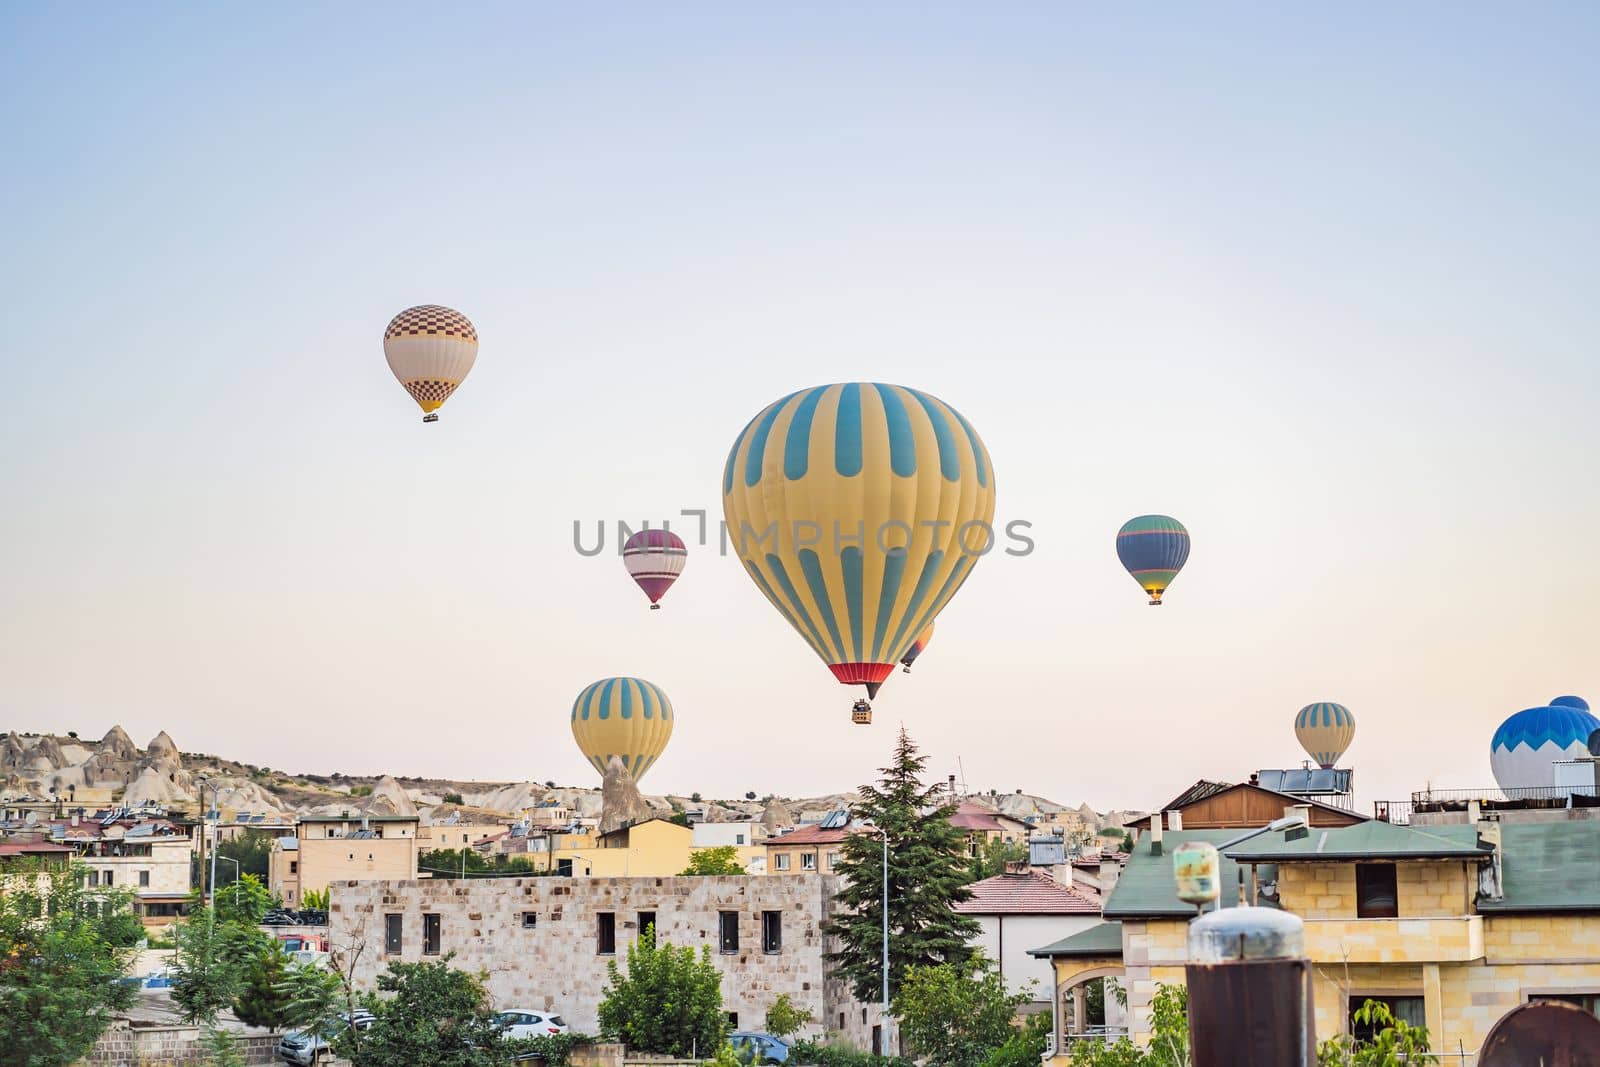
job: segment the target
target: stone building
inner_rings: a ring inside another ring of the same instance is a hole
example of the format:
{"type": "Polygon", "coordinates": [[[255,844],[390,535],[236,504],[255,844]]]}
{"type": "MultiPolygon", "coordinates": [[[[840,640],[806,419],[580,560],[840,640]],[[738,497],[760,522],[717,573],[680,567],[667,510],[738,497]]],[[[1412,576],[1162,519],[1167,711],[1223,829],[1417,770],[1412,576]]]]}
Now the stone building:
{"type": "Polygon", "coordinates": [[[299,907],[307,891],[323,891],[336,881],[415,878],[417,874],[419,817],[346,812],[336,815],[302,815],[297,821],[295,836],[278,838],[269,857],[269,889],[290,907],[299,907]]]}
{"type": "Polygon", "coordinates": [[[1195,910],[1176,898],[1171,851],[1183,842],[1206,841],[1221,849],[1222,907],[1236,905],[1240,887],[1253,902],[1291,912],[1305,920],[1305,949],[1313,965],[1316,1031],[1320,1040],[1352,1029],[1352,1012],[1368,998],[1385,1002],[1399,1019],[1428,1028],[1434,1047],[1476,1053],[1496,1021],[1524,1002],[1558,999],[1600,1013],[1600,822],[1587,819],[1556,822],[1503,824],[1495,820],[1420,828],[1375,821],[1313,828],[1304,837],[1275,831],[1243,836],[1238,829],[1161,830],[1159,821],[1142,837],[1102,911],[1108,922],[1034,951],[1055,965],[1057,1056],[1067,1056],[1079,1035],[1095,1033],[1096,1020],[1083,1016],[1081,988],[1088,982],[1113,978],[1127,993],[1129,1031],[1138,1043],[1149,1039],[1149,1005],[1158,985],[1185,982],[1187,924],[1195,910]]]}
{"type": "Polygon", "coordinates": [[[560,878],[552,877],[335,883],[331,890],[330,938],[337,952],[361,946],[355,974],[358,985],[369,989],[390,961],[417,962],[453,953],[453,966],[483,974],[496,1007],[559,1011],[576,1031],[596,1033],[598,1008],[612,961],[625,968],[628,944],[653,925],[660,943],[708,949],[723,975],[723,1003],[737,1027],[760,1029],[770,1004],[783,992],[815,1018],[809,1037],[832,1031],[855,1043],[870,1047],[879,1020],[877,1007],[859,1005],[842,985],[826,977],[822,924],[831,911],[837,878],[816,875],[779,879],[756,876],[560,878]]]}

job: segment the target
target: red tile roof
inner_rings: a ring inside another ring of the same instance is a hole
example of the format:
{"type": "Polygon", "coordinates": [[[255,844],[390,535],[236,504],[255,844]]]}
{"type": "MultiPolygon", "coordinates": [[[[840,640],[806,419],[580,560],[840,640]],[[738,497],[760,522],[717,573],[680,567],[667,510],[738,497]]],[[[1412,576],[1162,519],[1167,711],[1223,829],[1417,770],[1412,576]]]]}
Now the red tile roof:
{"type": "Polygon", "coordinates": [[[973,894],[972,899],[954,905],[954,911],[969,914],[1100,914],[1102,901],[1080,889],[1063,885],[1042,872],[1031,871],[1026,874],[1004,874],[974,883],[969,887],[973,894]]]}
{"type": "Polygon", "coordinates": [[[73,853],[77,851],[66,845],[50,842],[35,841],[29,842],[0,842],[0,855],[33,855],[63,853],[73,853]]]}
{"type": "Polygon", "coordinates": [[[768,838],[765,843],[770,847],[778,847],[790,845],[816,845],[841,843],[849,836],[860,831],[861,827],[846,827],[825,829],[817,825],[806,825],[780,836],[768,838]]]}

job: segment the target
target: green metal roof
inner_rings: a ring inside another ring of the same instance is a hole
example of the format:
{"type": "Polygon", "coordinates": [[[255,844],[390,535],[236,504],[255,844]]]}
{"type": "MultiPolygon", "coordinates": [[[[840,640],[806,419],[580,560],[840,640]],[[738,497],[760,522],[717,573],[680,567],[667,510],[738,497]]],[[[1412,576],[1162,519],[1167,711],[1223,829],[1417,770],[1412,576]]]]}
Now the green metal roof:
{"type": "Polygon", "coordinates": [[[1493,850],[1477,845],[1476,827],[1468,825],[1438,826],[1423,828],[1395,825],[1377,819],[1344,827],[1311,828],[1307,837],[1288,841],[1282,832],[1266,833],[1226,850],[1228,857],[1243,862],[1300,862],[1405,859],[1468,859],[1488,857],[1493,850]]]}
{"type": "Polygon", "coordinates": [[[1113,921],[1101,923],[1044,947],[1027,951],[1029,955],[1040,958],[1063,957],[1122,957],[1121,923],[1113,921]]]}
{"type": "MultiPolygon", "coordinates": [[[[1176,848],[1185,843],[1198,841],[1221,845],[1250,831],[1233,829],[1165,831],[1162,855],[1153,855],[1150,832],[1142,833],[1117,883],[1101,912],[1106,919],[1169,917],[1194,917],[1196,908],[1179,900],[1176,895],[1172,855],[1176,848]]],[[[1221,907],[1231,907],[1237,904],[1240,866],[1224,855],[1220,860],[1221,907]]],[[[1261,881],[1274,880],[1275,872],[1262,870],[1261,881]]]]}
{"type": "Polygon", "coordinates": [[[1529,911],[1600,911],[1600,820],[1564,822],[1502,824],[1502,858],[1503,900],[1479,900],[1479,910],[1486,913],[1529,911]]]}

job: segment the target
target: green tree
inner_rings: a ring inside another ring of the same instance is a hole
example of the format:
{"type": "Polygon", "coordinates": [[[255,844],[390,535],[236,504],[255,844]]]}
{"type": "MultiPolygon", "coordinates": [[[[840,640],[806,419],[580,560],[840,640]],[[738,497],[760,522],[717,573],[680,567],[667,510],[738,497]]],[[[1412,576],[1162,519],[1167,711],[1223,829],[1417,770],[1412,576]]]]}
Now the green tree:
{"type": "Polygon", "coordinates": [[[261,950],[267,935],[252,927],[215,918],[206,912],[198,912],[173,927],[175,950],[170,969],[172,984],[171,998],[185,1020],[193,1024],[209,1024],[239,997],[244,988],[245,971],[251,959],[261,950]]]}
{"type": "Polygon", "coordinates": [[[458,793],[447,793],[443,795],[442,802],[446,804],[463,805],[464,801],[462,794],[458,793]]]}
{"type": "MultiPolygon", "coordinates": [[[[971,954],[969,943],[979,930],[976,920],[953,911],[951,905],[970,898],[966,858],[960,853],[965,836],[948,822],[955,809],[938,786],[925,787],[921,780],[926,762],[904,729],[900,730],[892,763],[882,770],[878,785],[862,785],[851,815],[871,824],[887,835],[889,856],[888,903],[891,996],[909,967],[965,961],[971,954]]],[[[839,949],[826,955],[833,976],[848,982],[858,1000],[870,1002],[880,999],[882,978],[882,839],[876,833],[853,833],[846,837],[835,869],[844,883],[836,898],[840,911],[822,927],[825,933],[838,939],[839,949]]]]}
{"type": "Polygon", "coordinates": [[[1038,1067],[1050,1042],[1053,1020],[1049,1013],[1037,1013],[1027,1017],[1022,1027],[1015,1029],[1007,1041],[984,1058],[982,1067],[1038,1067]]]}
{"type": "Polygon", "coordinates": [[[291,960],[277,942],[273,940],[262,944],[244,966],[240,988],[233,1005],[234,1012],[239,1020],[251,1026],[281,1030],[286,1024],[291,992],[286,983],[291,960]]]}
{"type": "MultiPolygon", "coordinates": [[[[255,874],[246,874],[236,881],[218,886],[214,892],[214,903],[217,919],[221,923],[229,923],[253,927],[258,925],[274,904],[274,899],[271,893],[255,874]]],[[[196,914],[205,907],[200,901],[197,892],[190,897],[191,914],[196,914]]]]}
{"type": "Polygon", "coordinates": [[[449,965],[450,955],[438,961],[422,963],[392,963],[378,976],[376,993],[364,997],[365,1005],[374,1014],[374,1022],[363,1034],[346,1027],[334,1041],[334,1051],[357,1067],[412,1067],[423,1063],[435,1067],[485,1067],[502,1061],[499,1030],[494,1023],[488,995],[479,978],[449,965]]]}
{"type": "Polygon", "coordinates": [[[688,865],[680,874],[685,876],[700,875],[739,875],[747,873],[744,867],[739,861],[736,846],[729,845],[703,849],[692,853],[688,865]]]}
{"type": "Polygon", "coordinates": [[[1028,847],[1024,844],[994,840],[990,840],[978,855],[969,859],[968,881],[978,881],[1005,873],[1008,862],[1026,862],[1029,858],[1028,847]]]}
{"type": "Polygon", "coordinates": [[[329,909],[330,896],[328,888],[321,890],[307,890],[301,894],[301,907],[306,910],[320,910],[325,911],[329,909]]]}
{"type": "Polygon", "coordinates": [[[691,947],[657,946],[653,929],[643,934],[628,946],[626,974],[611,960],[608,969],[608,981],[598,1011],[601,1033],[609,1040],[620,1041],[634,1051],[686,1057],[717,1049],[724,1043],[729,1028],[721,1003],[721,973],[712,961],[709,946],[703,946],[698,957],[691,947]]]}
{"type": "MultiPolygon", "coordinates": [[[[260,879],[267,879],[269,872],[269,862],[274,840],[271,834],[259,828],[247,828],[243,834],[217,845],[218,858],[230,859],[238,863],[240,875],[254,875],[260,879]]],[[[219,877],[234,873],[231,864],[220,864],[219,877]]]]}
{"type": "Polygon", "coordinates": [[[774,1001],[765,1014],[764,1024],[767,1032],[777,1036],[787,1038],[797,1033],[815,1020],[811,1010],[797,1007],[788,993],[782,993],[774,1001]]]}
{"type": "Polygon", "coordinates": [[[1370,1038],[1362,1039],[1346,1034],[1325,1040],[1319,1047],[1319,1067],[1408,1067],[1419,1064],[1439,1064],[1439,1057],[1429,1054],[1429,1035],[1426,1027],[1412,1026],[1396,1018],[1387,1004],[1369,999],[1353,1014],[1352,1021],[1365,1030],[1374,1031],[1370,1038]]]}
{"type": "Polygon", "coordinates": [[[47,869],[34,861],[0,867],[0,1006],[0,1064],[4,1067],[62,1067],[85,1058],[111,1021],[112,1012],[132,1003],[134,989],[123,981],[143,929],[132,912],[130,894],[121,890],[88,890],[80,885],[80,868],[47,869]]]}
{"type": "Polygon", "coordinates": [[[1088,1040],[1074,1043],[1071,1054],[1073,1067],[1190,1067],[1187,1010],[1187,991],[1184,986],[1159,985],[1151,1006],[1152,1037],[1148,1045],[1141,1050],[1126,1036],[1113,1043],[1088,1040]]]}
{"type": "Polygon", "coordinates": [[[981,954],[975,953],[962,961],[928,966],[911,966],[906,970],[892,1004],[893,1013],[900,1021],[901,1033],[909,1048],[939,1067],[978,1067],[1015,1034],[1012,1022],[1017,1008],[1029,998],[1027,993],[1008,993],[1004,979],[981,954]]]}

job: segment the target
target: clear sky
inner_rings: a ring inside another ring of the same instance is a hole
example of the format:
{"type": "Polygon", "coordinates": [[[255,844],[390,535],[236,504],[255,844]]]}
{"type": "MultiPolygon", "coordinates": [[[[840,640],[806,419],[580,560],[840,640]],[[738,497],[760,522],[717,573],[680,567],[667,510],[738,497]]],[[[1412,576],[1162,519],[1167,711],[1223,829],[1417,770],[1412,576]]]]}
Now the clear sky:
{"type": "Polygon", "coordinates": [[[456,5],[351,4],[98,7],[11,4],[0,10],[0,201],[6,205],[0,350],[12,399],[0,430],[5,609],[0,615],[0,727],[98,734],[120,722],[141,742],[165,727],[181,746],[298,770],[593,782],[567,727],[572,698],[595,677],[637,673],[669,691],[681,721],[646,790],[812,793],[854,787],[882,763],[903,721],[942,775],[962,764],[968,784],[1114,806],[1155,806],[1198,777],[1231,779],[1300,760],[1290,719],[1307,701],[1343,701],[1360,724],[1351,756],[1364,802],[1434,785],[1488,785],[1488,738],[1504,715],[1569,691],[1600,699],[1598,445],[1600,10],[1589,4],[1227,5],[804,5],[456,5]],[[720,511],[721,464],[750,415],[793,388],[852,378],[912,384],[954,404],[986,440],[997,474],[999,519],[1031,521],[1037,552],[985,560],[947,611],[918,670],[885,688],[872,729],[848,724],[851,698],[728,559],[699,549],[661,612],[650,612],[617,558],[576,555],[571,523],[720,511]],[[384,365],[380,332],[394,312],[418,302],[459,307],[483,338],[473,376],[429,428],[384,365]],[[1194,553],[1163,608],[1150,609],[1113,554],[1117,526],[1150,510],[1186,521],[1194,553]]]}

